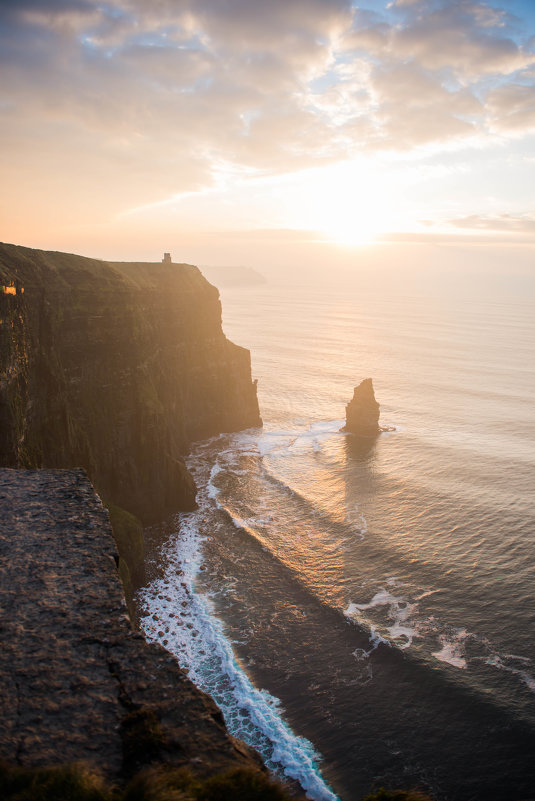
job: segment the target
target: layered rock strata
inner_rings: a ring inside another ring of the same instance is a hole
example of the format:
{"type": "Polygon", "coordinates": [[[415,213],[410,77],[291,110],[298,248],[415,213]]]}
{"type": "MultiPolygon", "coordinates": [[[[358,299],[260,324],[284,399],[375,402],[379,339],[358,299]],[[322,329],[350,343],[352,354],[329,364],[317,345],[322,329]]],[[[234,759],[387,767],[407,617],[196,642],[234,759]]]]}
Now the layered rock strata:
{"type": "Polygon", "coordinates": [[[182,459],[192,441],[261,424],[255,384],[251,379],[250,352],[230,342],[222,332],[219,293],[193,265],[164,263],[109,263],[73,255],[0,244],[0,467],[36,468],[84,467],[111,513],[120,552],[136,584],[142,580],[142,537],[134,516],[145,524],[161,520],[171,512],[194,507],[196,486],[182,459]]]}
{"type": "Polygon", "coordinates": [[[116,551],[107,513],[82,470],[47,470],[31,471],[0,469],[0,596],[2,639],[0,654],[0,759],[28,766],[53,765],[82,760],[104,772],[111,780],[124,779],[148,764],[165,763],[187,768],[204,777],[238,766],[261,770],[261,762],[254,751],[227,734],[219,708],[192,684],[171,656],[158,645],[146,643],[140,633],[131,630],[116,570],[116,551]]]}

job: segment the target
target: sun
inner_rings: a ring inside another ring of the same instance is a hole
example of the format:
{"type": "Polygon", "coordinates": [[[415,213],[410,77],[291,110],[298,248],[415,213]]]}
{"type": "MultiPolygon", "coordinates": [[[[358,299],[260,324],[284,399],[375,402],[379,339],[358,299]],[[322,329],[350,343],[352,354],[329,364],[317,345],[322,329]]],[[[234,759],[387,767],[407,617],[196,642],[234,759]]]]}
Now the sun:
{"type": "Polygon", "coordinates": [[[323,213],[323,222],[319,232],[327,239],[341,245],[354,246],[369,244],[381,233],[385,230],[376,214],[365,208],[353,200],[348,202],[347,206],[342,203],[334,204],[332,208],[325,209],[323,213]]]}
{"type": "Polygon", "coordinates": [[[392,229],[395,224],[396,210],[396,198],[384,172],[375,170],[367,162],[360,161],[336,165],[308,171],[302,177],[300,191],[302,201],[295,213],[298,218],[298,227],[316,231],[323,238],[342,245],[353,246],[369,244],[380,234],[392,229]]]}

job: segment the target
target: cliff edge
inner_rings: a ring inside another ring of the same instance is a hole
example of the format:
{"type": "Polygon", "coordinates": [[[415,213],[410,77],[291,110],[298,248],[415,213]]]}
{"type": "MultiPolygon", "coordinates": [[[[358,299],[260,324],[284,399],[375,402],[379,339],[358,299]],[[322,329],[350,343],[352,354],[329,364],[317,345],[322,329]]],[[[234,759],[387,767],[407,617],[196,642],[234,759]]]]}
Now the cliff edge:
{"type": "Polygon", "coordinates": [[[93,767],[113,781],[124,781],[146,766],[163,764],[186,768],[203,777],[238,767],[262,772],[261,760],[254,751],[228,734],[217,705],[189,681],[174,659],[161,646],[146,643],[141,634],[131,629],[116,570],[116,552],[108,516],[83,470],[45,470],[29,471],[0,469],[0,599],[3,648],[0,652],[0,760],[28,767],[80,762],[93,767]]]}
{"type": "MultiPolygon", "coordinates": [[[[222,332],[219,293],[193,265],[161,263],[111,263],[59,252],[49,252],[0,243],[0,467],[27,468],[84,467],[110,512],[120,553],[136,585],[142,580],[143,546],[139,520],[144,524],[161,520],[172,511],[194,508],[196,486],[183,461],[191,442],[225,432],[261,425],[255,383],[251,378],[250,352],[230,342],[222,332]]],[[[123,573],[126,586],[131,579],[123,573]]]]}

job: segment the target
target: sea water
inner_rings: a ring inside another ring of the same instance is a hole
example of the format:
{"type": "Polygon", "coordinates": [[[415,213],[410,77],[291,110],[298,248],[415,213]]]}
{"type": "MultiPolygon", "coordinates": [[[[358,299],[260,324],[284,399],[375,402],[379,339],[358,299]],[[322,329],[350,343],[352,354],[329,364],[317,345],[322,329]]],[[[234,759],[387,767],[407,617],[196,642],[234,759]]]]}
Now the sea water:
{"type": "Polygon", "coordinates": [[[443,284],[405,287],[275,278],[258,287],[227,289],[223,294],[224,330],[232,340],[251,349],[264,427],[196,444],[188,461],[199,488],[199,510],[179,517],[157,555],[161,571],[141,595],[146,636],[161,641],[221,707],[231,732],[255,746],[273,770],[299,781],[311,799],[358,799],[378,785],[428,788],[437,799],[523,799],[535,794],[535,536],[534,305],[529,296],[487,284],[460,292],[443,284]],[[372,376],[383,424],[394,429],[368,441],[342,432],[344,409],[357,382],[372,376]]]}

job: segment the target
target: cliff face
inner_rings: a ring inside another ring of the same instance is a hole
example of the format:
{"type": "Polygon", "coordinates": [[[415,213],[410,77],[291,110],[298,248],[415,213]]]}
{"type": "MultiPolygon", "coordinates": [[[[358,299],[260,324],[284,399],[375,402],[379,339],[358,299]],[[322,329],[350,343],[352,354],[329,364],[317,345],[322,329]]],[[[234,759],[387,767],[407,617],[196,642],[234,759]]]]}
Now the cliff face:
{"type": "Polygon", "coordinates": [[[226,339],[221,329],[221,308],[217,289],[207,282],[196,267],[184,264],[109,263],[73,255],[0,244],[0,466],[26,468],[55,467],[85,467],[103,500],[132,513],[146,523],[161,519],[169,512],[194,506],[195,485],[182,460],[192,441],[223,432],[261,425],[255,386],[251,379],[249,352],[226,339]]]}

